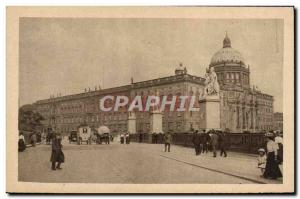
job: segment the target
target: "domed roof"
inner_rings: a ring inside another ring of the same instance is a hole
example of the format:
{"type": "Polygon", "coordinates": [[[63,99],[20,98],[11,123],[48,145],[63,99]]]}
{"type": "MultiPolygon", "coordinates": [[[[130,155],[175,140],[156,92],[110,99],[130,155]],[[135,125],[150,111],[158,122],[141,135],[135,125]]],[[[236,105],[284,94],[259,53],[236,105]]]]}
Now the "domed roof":
{"type": "Polygon", "coordinates": [[[240,52],[239,52],[231,47],[231,42],[226,32],[226,35],[223,41],[223,48],[221,49],[213,55],[210,65],[214,65],[222,63],[240,63],[244,64],[245,62],[243,57],[240,52]]]}

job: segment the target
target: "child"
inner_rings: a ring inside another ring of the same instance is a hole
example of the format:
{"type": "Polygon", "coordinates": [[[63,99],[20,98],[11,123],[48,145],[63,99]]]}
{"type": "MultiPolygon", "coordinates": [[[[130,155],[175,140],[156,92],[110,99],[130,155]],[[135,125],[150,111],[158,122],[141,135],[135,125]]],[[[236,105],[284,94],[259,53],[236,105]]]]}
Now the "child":
{"type": "Polygon", "coordinates": [[[262,176],[265,170],[267,157],[266,158],[265,150],[262,148],[261,147],[258,151],[259,154],[258,159],[258,168],[262,169],[261,170],[262,176]]]}

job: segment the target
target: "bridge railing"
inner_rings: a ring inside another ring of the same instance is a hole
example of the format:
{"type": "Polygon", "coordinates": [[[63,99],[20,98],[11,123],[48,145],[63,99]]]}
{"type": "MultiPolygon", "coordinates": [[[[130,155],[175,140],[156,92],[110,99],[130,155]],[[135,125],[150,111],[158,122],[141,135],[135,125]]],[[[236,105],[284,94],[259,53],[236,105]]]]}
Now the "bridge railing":
{"type": "MultiPolygon", "coordinates": [[[[265,145],[264,133],[229,133],[227,134],[226,134],[228,141],[228,149],[233,151],[237,151],[251,153],[257,153],[258,148],[262,148],[266,146],[265,145]]],[[[155,134],[157,135],[146,133],[139,133],[137,134],[131,134],[130,137],[132,142],[153,143],[154,141],[154,136],[156,136],[157,143],[160,144],[164,143],[163,134],[155,134]]],[[[193,147],[192,138],[193,134],[191,133],[173,133],[172,136],[172,143],[175,145],[180,145],[186,147],[193,147]]]]}

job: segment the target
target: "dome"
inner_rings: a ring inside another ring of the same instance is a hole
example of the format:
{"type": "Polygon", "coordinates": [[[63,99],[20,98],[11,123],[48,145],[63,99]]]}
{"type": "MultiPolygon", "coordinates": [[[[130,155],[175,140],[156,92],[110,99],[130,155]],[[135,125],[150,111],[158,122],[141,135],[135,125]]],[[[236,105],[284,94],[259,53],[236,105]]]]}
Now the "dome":
{"type": "Polygon", "coordinates": [[[231,42],[229,38],[226,33],[226,35],[223,41],[223,48],[221,49],[213,55],[210,65],[214,65],[222,63],[240,63],[244,64],[245,62],[243,57],[240,52],[239,52],[231,47],[231,42]]]}

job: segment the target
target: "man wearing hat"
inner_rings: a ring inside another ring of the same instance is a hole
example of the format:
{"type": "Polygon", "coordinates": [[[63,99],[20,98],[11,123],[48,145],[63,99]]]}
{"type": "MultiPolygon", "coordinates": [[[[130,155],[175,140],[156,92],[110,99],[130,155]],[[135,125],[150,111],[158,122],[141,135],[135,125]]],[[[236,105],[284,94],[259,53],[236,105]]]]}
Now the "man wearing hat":
{"type": "Polygon", "coordinates": [[[50,160],[52,163],[52,170],[61,169],[63,169],[60,167],[62,162],[63,164],[65,159],[64,157],[64,153],[62,151],[61,137],[60,134],[54,133],[53,132],[52,147],[52,151],[50,160]],[[56,164],[57,162],[57,166],[56,164]]]}
{"type": "Polygon", "coordinates": [[[220,132],[219,135],[219,141],[218,139],[220,150],[220,156],[224,155],[224,157],[227,157],[227,150],[229,142],[228,143],[228,138],[225,132],[220,132]]]}
{"type": "Polygon", "coordinates": [[[168,133],[165,133],[164,137],[165,147],[165,152],[168,152],[166,151],[170,152],[170,147],[172,139],[171,133],[170,132],[166,132],[168,133]]]}

